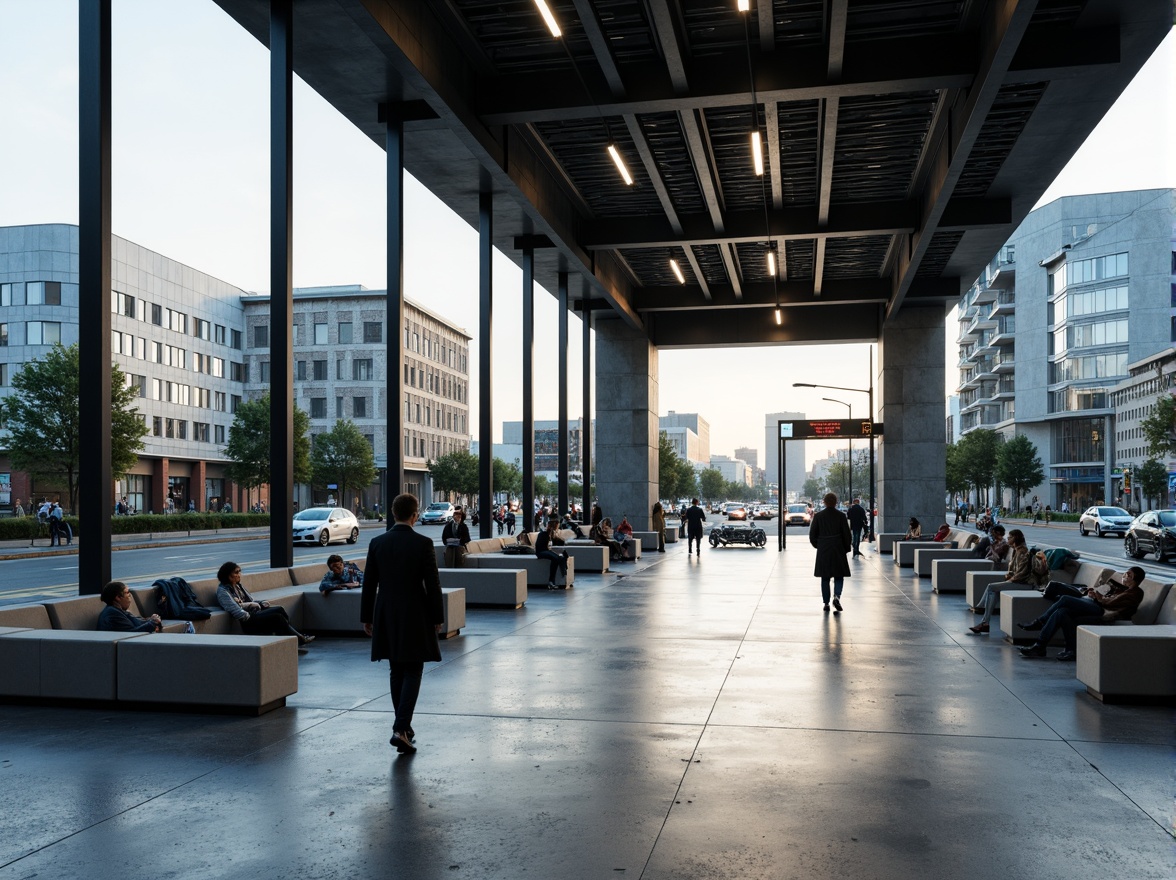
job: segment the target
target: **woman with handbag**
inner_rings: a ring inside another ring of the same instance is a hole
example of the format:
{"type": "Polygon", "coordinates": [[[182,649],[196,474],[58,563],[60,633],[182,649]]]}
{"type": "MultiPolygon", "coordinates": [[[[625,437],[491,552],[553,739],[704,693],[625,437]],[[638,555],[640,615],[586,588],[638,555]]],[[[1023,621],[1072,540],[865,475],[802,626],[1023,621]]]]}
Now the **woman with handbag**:
{"type": "Polygon", "coordinates": [[[471,541],[471,535],[468,527],[465,522],[465,514],[463,508],[456,507],[451,520],[445,524],[442,534],[442,542],[445,548],[445,568],[461,568],[467,552],[466,547],[471,541]]]}

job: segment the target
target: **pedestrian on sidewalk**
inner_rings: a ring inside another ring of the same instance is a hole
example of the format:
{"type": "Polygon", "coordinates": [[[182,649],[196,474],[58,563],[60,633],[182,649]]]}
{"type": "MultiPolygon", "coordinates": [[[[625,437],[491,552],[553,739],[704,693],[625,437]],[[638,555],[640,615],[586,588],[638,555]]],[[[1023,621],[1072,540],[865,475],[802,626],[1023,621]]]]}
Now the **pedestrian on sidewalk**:
{"type": "Polygon", "coordinates": [[[835,493],[827,493],[823,500],[825,507],[813,517],[810,527],[810,543],[817,551],[813,576],[820,578],[824,610],[829,611],[831,600],[836,614],[843,610],[840,601],[845,577],[851,575],[846,555],[851,550],[851,537],[849,521],[846,515],[837,509],[838,499],[835,493]],[[830,580],[833,587],[832,598],[830,594],[830,580]]]}
{"type": "Polygon", "coordinates": [[[685,516],[687,524],[688,556],[692,553],[692,548],[697,544],[698,559],[701,559],[701,545],[703,537],[706,514],[700,506],[697,498],[692,498],[691,507],[687,509],[685,516]]]}
{"type": "Polygon", "coordinates": [[[863,555],[859,548],[863,534],[867,526],[867,516],[861,504],[860,498],[855,498],[847,513],[847,517],[851,530],[853,557],[859,557],[863,555]]]}

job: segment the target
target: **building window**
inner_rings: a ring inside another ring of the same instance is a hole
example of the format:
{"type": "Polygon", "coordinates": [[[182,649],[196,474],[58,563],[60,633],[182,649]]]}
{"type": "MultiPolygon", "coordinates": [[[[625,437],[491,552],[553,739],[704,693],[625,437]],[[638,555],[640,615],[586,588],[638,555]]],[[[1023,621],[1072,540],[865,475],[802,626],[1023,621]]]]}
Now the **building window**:
{"type": "Polygon", "coordinates": [[[344,398],[340,396],[336,396],[336,402],[335,415],[336,419],[343,419],[344,415],[343,411],[344,407],[344,398]]]}
{"type": "Polygon", "coordinates": [[[26,287],[27,305],[61,305],[61,287],[60,282],[27,282],[26,287]]]}
{"type": "Polygon", "coordinates": [[[344,380],[345,378],[344,370],[345,370],[345,359],[338,359],[337,361],[336,380],[344,380]]]}
{"type": "Polygon", "coordinates": [[[352,362],[352,381],[369,381],[373,379],[373,363],[371,359],[357,359],[352,362]]]}
{"type": "Polygon", "coordinates": [[[214,341],[218,344],[224,345],[226,342],[226,327],[218,324],[214,326],[214,341]]]}
{"type": "Polygon", "coordinates": [[[230,400],[230,413],[234,414],[238,412],[239,407],[242,401],[242,397],[239,395],[231,395],[230,400]]]}
{"type": "Polygon", "coordinates": [[[215,443],[220,444],[225,444],[225,426],[221,425],[214,425],[214,431],[215,443]]]}
{"type": "Polygon", "coordinates": [[[0,284],[0,306],[25,305],[24,292],[24,283],[8,283],[0,284]]]}
{"type": "Polygon", "coordinates": [[[310,417],[319,419],[326,418],[326,397],[315,397],[310,399],[310,417]]]}
{"type": "Polygon", "coordinates": [[[340,322],[338,326],[338,341],[340,345],[353,344],[353,326],[351,322],[340,322]]]}
{"type": "Polygon", "coordinates": [[[193,441],[208,443],[210,438],[209,425],[207,423],[193,422],[193,441]]]}
{"type": "Polygon", "coordinates": [[[1066,462],[1091,462],[1104,460],[1104,419],[1100,418],[1070,420],[1054,423],[1054,461],[1059,463],[1066,462]]]}
{"type": "Polygon", "coordinates": [[[264,348],[268,347],[269,343],[268,326],[264,325],[259,325],[254,327],[254,348],[264,348]]]}
{"type": "Polygon", "coordinates": [[[364,322],[363,329],[363,340],[365,344],[382,343],[382,324],[379,322],[364,322]]]}
{"type": "Polygon", "coordinates": [[[355,397],[353,400],[353,418],[366,418],[367,416],[366,397],[355,397]]]}
{"type": "Polygon", "coordinates": [[[375,439],[374,434],[363,434],[364,438],[372,448],[374,452],[375,446],[375,439]]]}
{"type": "Polygon", "coordinates": [[[295,378],[299,381],[305,381],[307,378],[307,365],[305,360],[298,360],[296,363],[295,378]]]}
{"type": "Polygon", "coordinates": [[[8,346],[8,323],[0,323],[0,347],[4,347],[8,346]]]}
{"type": "Polygon", "coordinates": [[[61,322],[28,322],[26,332],[26,343],[30,345],[53,345],[61,342],[61,322]]]}
{"type": "Polygon", "coordinates": [[[114,291],[112,299],[112,311],[117,314],[123,315],[127,317],[134,318],[136,314],[136,303],[134,297],[124,293],[114,291]]]}
{"type": "Polygon", "coordinates": [[[315,360],[313,363],[313,375],[315,381],[325,381],[328,379],[327,370],[327,360],[315,360]]]}
{"type": "Polygon", "coordinates": [[[157,437],[163,437],[163,417],[155,416],[152,421],[152,436],[157,437]]]}
{"type": "Polygon", "coordinates": [[[211,373],[214,377],[223,378],[224,376],[224,362],[223,358],[211,357],[211,373]]]}
{"type": "Polygon", "coordinates": [[[206,341],[210,339],[210,324],[207,320],[194,318],[192,323],[193,327],[193,335],[206,341]]]}
{"type": "Polygon", "coordinates": [[[326,345],[328,344],[327,340],[328,336],[326,323],[314,323],[314,345],[326,345]]]}
{"type": "Polygon", "coordinates": [[[242,349],[242,334],[240,330],[233,329],[231,332],[231,346],[233,349],[240,350],[242,349]]]}
{"type": "Polygon", "coordinates": [[[236,382],[245,382],[245,372],[243,363],[232,362],[230,365],[230,380],[236,382]]]}
{"type": "Polygon", "coordinates": [[[268,384],[270,381],[270,363],[267,361],[259,362],[259,382],[262,384],[268,384]]]}

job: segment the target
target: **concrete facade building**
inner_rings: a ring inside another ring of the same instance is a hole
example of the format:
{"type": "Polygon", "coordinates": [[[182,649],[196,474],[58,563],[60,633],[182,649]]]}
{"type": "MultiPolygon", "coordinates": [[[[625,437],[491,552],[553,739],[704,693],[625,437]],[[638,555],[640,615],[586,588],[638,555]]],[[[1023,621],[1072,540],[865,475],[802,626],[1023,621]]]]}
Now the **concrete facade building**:
{"type": "Polygon", "coordinates": [[[749,487],[753,485],[754,475],[754,469],[743,460],[720,455],[712,455],[710,461],[710,467],[719,471],[725,480],[745,485],[749,487]]]}
{"type": "MultiPolygon", "coordinates": [[[[559,469],[559,420],[536,420],[534,424],[534,469],[536,474],[557,480],[559,469]]],[[[579,482],[582,478],[582,461],[583,430],[582,419],[568,419],[568,460],[567,465],[570,481],[579,482]]],[[[519,450],[511,457],[502,459],[510,463],[522,457],[523,425],[522,421],[509,421],[502,424],[503,445],[504,450],[519,450]]],[[[495,455],[498,455],[499,444],[495,444],[495,455]]]]}
{"type": "MultiPolygon", "coordinates": [[[[1123,486],[1123,472],[1128,469],[1133,473],[1146,462],[1156,457],[1151,454],[1140,423],[1151,415],[1157,401],[1162,397],[1176,393],[1176,348],[1168,348],[1156,354],[1129,365],[1128,370],[1129,376],[1115,387],[1112,394],[1115,424],[1115,466],[1111,474],[1117,489],[1113,499],[1129,509],[1145,509],[1149,500],[1145,498],[1137,479],[1128,492],[1123,486]]],[[[1169,475],[1169,489],[1162,498],[1157,499],[1160,507],[1170,507],[1176,485],[1176,457],[1170,453],[1157,458],[1165,466],[1169,475]]],[[[1173,259],[1173,289],[1176,293],[1176,255],[1173,259]]]]}
{"type": "MultiPolygon", "coordinates": [[[[1007,437],[1024,433],[1035,445],[1046,468],[1045,483],[1027,492],[1058,509],[1065,503],[1072,510],[1114,499],[1121,487],[1115,473],[1113,389],[1129,376],[1127,367],[1171,346],[1173,340],[1172,259],[1173,189],[1160,189],[1068,197],[1032,211],[959,303],[960,432],[989,427],[1007,437]]],[[[1001,501],[1006,507],[1014,501],[1010,490],[1001,501]]]]}
{"type": "MultiPolygon", "coordinates": [[[[266,497],[264,488],[247,493],[227,478],[224,448],[239,402],[260,397],[269,388],[268,295],[253,294],[119,237],[112,236],[112,357],[138,395],[137,409],[148,431],[138,462],[113,483],[111,502],[124,496],[135,510],[162,512],[169,503],[183,510],[191,500],[200,511],[229,502],[236,511],[266,497]]],[[[311,437],[330,428],[338,417],[353,420],[373,445],[378,468],[386,467],[386,362],[384,292],[346,286],[296,289],[294,326],[295,400],[311,417],[311,437]]],[[[10,393],[11,379],[27,362],[44,356],[57,341],[67,346],[78,341],[78,229],[72,224],[48,224],[0,228],[0,397],[10,393]]],[[[469,336],[452,323],[411,302],[405,302],[404,346],[406,487],[430,498],[425,460],[468,446],[469,336]]],[[[14,499],[62,491],[62,487],[13,471],[7,458],[0,455],[0,512],[11,510],[14,499]]],[[[322,500],[304,485],[296,491],[300,505],[322,500]]],[[[366,507],[377,498],[375,486],[360,499],[366,507]]]]}
{"type": "MultiPolygon", "coordinates": [[[[765,429],[765,456],[764,465],[765,481],[770,485],[777,485],[780,481],[779,477],[778,444],[778,421],[803,420],[808,416],[802,412],[777,412],[765,414],[764,421],[765,429]]],[[[807,460],[806,441],[789,441],[787,445],[785,468],[785,493],[792,493],[793,497],[800,492],[807,477],[807,460]]]]}
{"type": "Polygon", "coordinates": [[[679,413],[670,410],[666,415],[658,418],[659,430],[665,432],[680,456],[695,464],[709,465],[711,457],[710,432],[709,422],[697,413],[679,413]]]}

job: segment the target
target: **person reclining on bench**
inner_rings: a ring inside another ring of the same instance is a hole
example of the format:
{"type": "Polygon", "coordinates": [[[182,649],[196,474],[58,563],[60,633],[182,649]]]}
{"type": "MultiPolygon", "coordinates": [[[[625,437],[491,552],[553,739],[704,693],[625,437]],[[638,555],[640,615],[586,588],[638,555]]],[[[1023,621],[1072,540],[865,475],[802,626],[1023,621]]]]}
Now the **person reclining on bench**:
{"type": "Polygon", "coordinates": [[[268,602],[254,600],[241,583],[241,568],[234,562],[229,561],[223,564],[218,571],[217,577],[219,582],[217,597],[220,606],[237,620],[246,634],[257,635],[295,636],[298,640],[300,655],[307,652],[306,646],[316,637],[300,633],[290,623],[286,610],[280,606],[272,606],[268,602]]]}
{"type": "Polygon", "coordinates": [[[158,633],[162,631],[162,621],[158,614],[153,614],[146,620],[128,612],[132,602],[132,596],[126,584],[120,581],[111,581],[102,590],[100,596],[106,606],[99,615],[97,626],[98,631],[158,633]]]}
{"type": "Polygon", "coordinates": [[[344,590],[362,587],[363,573],[354,562],[345,562],[339,554],[332,554],[327,559],[328,570],[320,582],[319,591],[325,595],[336,590],[344,590]]]}
{"type": "Polygon", "coordinates": [[[1076,631],[1078,626],[1109,623],[1119,620],[1130,620],[1143,601],[1144,594],[1140,585],[1147,575],[1141,567],[1133,566],[1125,572],[1113,574],[1107,582],[1105,593],[1101,587],[1085,588],[1082,595],[1063,595],[1042,615],[1029,622],[1016,624],[1022,631],[1039,632],[1037,642],[1019,649],[1023,657],[1046,658],[1046,647],[1060,626],[1064,634],[1065,648],[1056,658],[1061,661],[1072,661],[1076,659],[1076,631]]]}

